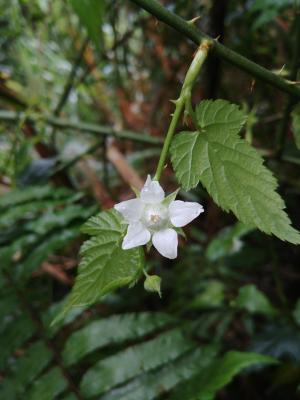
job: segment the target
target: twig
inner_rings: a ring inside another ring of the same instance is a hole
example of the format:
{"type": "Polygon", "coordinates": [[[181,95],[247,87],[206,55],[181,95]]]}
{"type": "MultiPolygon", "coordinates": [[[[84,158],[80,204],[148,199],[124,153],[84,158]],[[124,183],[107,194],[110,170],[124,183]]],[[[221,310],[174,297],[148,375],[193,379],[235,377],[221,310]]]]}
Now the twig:
{"type": "MultiPolygon", "coordinates": [[[[140,134],[127,130],[117,131],[112,128],[107,126],[103,126],[91,123],[80,122],[72,121],[66,119],[55,117],[49,116],[45,116],[41,114],[36,117],[31,116],[28,120],[31,121],[38,120],[42,120],[49,125],[63,129],[71,129],[77,131],[88,132],[92,134],[100,135],[105,136],[112,136],[116,138],[122,139],[126,139],[138,142],[151,144],[156,145],[161,145],[164,139],[156,137],[152,137],[146,134],[140,134]]],[[[24,117],[24,113],[20,112],[20,113],[12,111],[0,110],[0,120],[5,121],[17,121],[24,117]]]]}
{"type": "MultiPolygon", "coordinates": [[[[282,155],[285,145],[287,135],[286,134],[288,126],[290,119],[290,115],[295,104],[298,100],[296,96],[291,95],[288,100],[283,113],[283,117],[279,126],[277,138],[277,158],[280,159],[282,155]]],[[[294,40],[293,53],[291,66],[290,79],[294,82],[297,78],[297,74],[299,66],[300,58],[300,7],[297,7],[295,19],[293,24],[296,28],[294,40]]]]}
{"type": "Polygon", "coordinates": [[[273,73],[261,66],[241,55],[221,44],[207,35],[203,32],[195,28],[192,24],[187,22],[182,18],[166,9],[157,0],[130,0],[147,11],[176,30],[192,40],[195,44],[199,45],[202,39],[206,39],[210,41],[216,55],[248,73],[253,77],[258,79],[275,87],[280,90],[298,98],[300,98],[300,88],[293,83],[288,81],[273,73]]]}

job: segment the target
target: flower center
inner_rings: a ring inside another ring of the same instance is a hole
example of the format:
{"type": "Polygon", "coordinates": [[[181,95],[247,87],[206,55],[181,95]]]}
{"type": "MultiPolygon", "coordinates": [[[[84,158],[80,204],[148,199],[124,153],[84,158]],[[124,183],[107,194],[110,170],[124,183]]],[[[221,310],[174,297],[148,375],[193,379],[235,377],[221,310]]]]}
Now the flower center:
{"type": "Polygon", "coordinates": [[[152,223],[156,224],[160,222],[161,218],[159,215],[153,214],[151,216],[150,214],[150,219],[152,223]]]}
{"type": "Polygon", "coordinates": [[[166,226],[167,225],[168,217],[168,209],[164,205],[158,204],[150,204],[152,205],[147,205],[144,210],[142,217],[142,221],[146,227],[150,229],[151,230],[159,230],[166,226]]]}

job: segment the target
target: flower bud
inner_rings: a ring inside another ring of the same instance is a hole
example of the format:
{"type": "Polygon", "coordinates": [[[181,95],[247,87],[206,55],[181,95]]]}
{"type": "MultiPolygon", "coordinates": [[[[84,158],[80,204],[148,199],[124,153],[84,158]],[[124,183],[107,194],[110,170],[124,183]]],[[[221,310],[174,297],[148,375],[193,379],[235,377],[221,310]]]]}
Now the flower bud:
{"type": "Polygon", "coordinates": [[[144,289],[149,292],[157,292],[160,297],[161,297],[161,279],[159,276],[155,275],[147,275],[147,276],[144,283],[144,289]]]}

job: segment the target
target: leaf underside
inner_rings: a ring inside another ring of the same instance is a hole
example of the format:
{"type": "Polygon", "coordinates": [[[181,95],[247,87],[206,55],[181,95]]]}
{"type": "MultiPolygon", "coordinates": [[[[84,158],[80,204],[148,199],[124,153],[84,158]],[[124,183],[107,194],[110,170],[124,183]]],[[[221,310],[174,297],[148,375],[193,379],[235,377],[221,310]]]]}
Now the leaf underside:
{"type": "Polygon", "coordinates": [[[197,107],[196,111],[198,130],[194,132],[182,132],[175,136],[171,146],[171,158],[177,179],[185,190],[189,190],[201,182],[218,205],[226,211],[231,210],[245,225],[254,226],[268,234],[272,234],[283,240],[296,244],[300,244],[300,233],[291,226],[291,222],[284,210],[285,206],[284,202],[276,191],[277,181],[270,171],[263,164],[263,159],[256,150],[244,140],[238,134],[246,119],[246,115],[238,107],[224,100],[204,101],[197,107]]]}

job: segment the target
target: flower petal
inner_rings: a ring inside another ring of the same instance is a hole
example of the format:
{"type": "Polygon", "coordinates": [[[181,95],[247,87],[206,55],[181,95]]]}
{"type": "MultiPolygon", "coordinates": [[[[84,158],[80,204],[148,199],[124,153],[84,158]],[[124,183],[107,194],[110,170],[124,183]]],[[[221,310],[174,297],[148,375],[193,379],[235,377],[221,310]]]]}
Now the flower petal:
{"type": "Polygon", "coordinates": [[[154,246],[160,254],[167,258],[171,259],[175,259],[177,257],[178,237],[177,232],[173,229],[169,229],[169,228],[154,233],[152,240],[154,246]]]}
{"type": "Polygon", "coordinates": [[[126,236],[124,238],[122,244],[122,249],[126,250],[129,249],[143,245],[144,245],[150,240],[151,236],[150,232],[140,223],[138,221],[137,223],[129,224],[126,236]]]}
{"type": "Polygon", "coordinates": [[[171,202],[169,206],[169,214],[171,222],[175,227],[182,227],[186,225],[199,216],[200,213],[204,212],[203,206],[198,203],[194,202],[186,202],[178,200],[174,200],[176,201],[171,202]]]}
{"type": "Polygon", "coordinates": [[[150,175],[148,175],[147,179],[144,186],[141,191],[140,196],[141,200],[146,203],[157,203],[161,202],[164,198],[164,192],[158,181],[152,181],[150,175]]]}
{"type": "Polygon", "coordinates": [[[124,219],[128,222],[137,222],[140,218],[142,213],[143,207],[143,203],[139,200],[141,199],[130,199],[132,200],[124,201],[115,205],[114,207],[117,211],[121,213],[124,219]]]}

